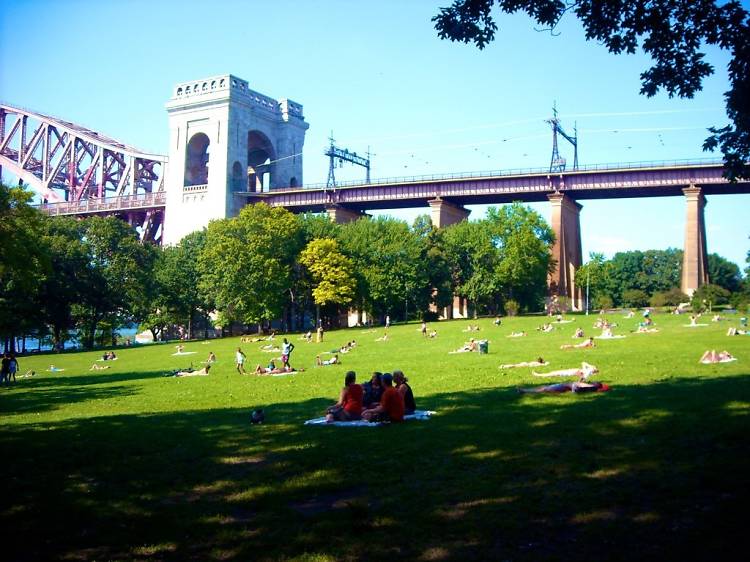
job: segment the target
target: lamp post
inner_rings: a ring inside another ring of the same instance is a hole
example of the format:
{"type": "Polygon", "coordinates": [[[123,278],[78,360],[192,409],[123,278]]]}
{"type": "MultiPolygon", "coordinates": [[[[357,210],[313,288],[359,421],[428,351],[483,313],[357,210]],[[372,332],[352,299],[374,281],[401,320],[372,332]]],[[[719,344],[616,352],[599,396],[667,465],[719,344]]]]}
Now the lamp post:
{"type": "Polygon", "coordinates": [[[587,266],[587,273],[586,294],[586,311],[585,313],[588,317],[589,313],[589,292],[590,270],[587,266]]]}

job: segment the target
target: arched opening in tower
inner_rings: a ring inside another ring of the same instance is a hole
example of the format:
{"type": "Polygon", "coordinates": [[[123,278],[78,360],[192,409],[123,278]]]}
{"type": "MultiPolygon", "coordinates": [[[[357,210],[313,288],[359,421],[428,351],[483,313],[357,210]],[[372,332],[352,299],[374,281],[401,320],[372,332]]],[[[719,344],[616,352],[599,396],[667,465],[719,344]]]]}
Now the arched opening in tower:
{"type": "Polygon", "coordinates": [[[248,136],[248,191],[255,192],[268,191],[273,185],[275,170],[275,156],[272,144],[268,138],[262,133],[258,131],[249,131],[248,136]]]}
{"type": "Polygon", "coordinates": [[[196,133],[188,142],[186,154],[184,182],[184,186],[206,185],[208,181],[209,146],[210,142],[208,136],[203,133],[196,133]]]}

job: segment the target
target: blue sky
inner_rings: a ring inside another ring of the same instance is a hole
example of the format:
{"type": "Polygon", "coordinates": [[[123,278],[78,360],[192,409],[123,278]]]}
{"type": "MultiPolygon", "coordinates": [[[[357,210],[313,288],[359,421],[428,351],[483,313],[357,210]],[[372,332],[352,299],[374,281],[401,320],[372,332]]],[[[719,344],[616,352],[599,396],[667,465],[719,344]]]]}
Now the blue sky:
{"type": "MultiPolygon", "coordinates": [[[[171,1],[8,0],[0,16],[0,99],[79,123],[146,150],[166,154],[168,134],[165,104],[175,83],[229,72],[247,80],[253,89],[276,98],[287,97],[303,104],[309,128],[304,148],[304,182],[325,182],[329,165],[322,153],[332,130],[339,145],[364,154],[369,146],[373,153],[373,177],[548,166],[552,139],[544,119],[550,117],[553,101],[568,132],[578,123],[580,164],[706,158],[700,147],[708,126],[726,124],[722,93],[727,90],[726,53],[710,48],[707,58],[717,69],[693,100],[669,99],[664,93],[650,99],[639,95],[640,73],[650,66],[646,56],[611,56],[602,45],[585,41],[580,24],[569,16],[559,25],[558,35],[537,31],[526,16],[499,16],[498,39],[485,50],[439,40],[429,19],[451,0],[348,2],[343,0],[295,1],[171,1]]],[[[683,247],[685,202],[680,198],[603,201],[583,201],[582,222],[584,254],[594,250],[609,255],[619,250],[683,247]]],[[[748,248],[750,196],[713,196],[706,207],[708,248],[744,266],[748,248]]],[[[337,168],[337,180],[364,178],[361,167],[337,168]]],[[[391,213],[410,220],[420,211],[391,213]]],[[[560,151],[572,161],[572,152],[563,144],[560,151]]],[[[547,218],[548,205],[534,205],[547,218]]],[[[480,217],[485,208],[476,207],[471,217],[480,217]]]]}

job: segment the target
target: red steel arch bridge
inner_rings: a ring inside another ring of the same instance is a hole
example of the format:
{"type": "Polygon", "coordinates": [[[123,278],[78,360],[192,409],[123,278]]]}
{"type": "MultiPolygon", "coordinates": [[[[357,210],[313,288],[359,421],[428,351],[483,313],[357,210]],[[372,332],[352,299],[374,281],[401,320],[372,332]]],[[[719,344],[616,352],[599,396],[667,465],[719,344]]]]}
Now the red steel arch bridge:
{"type": "Polygon", "coordinates": [[[0,169],[5,168],[32,187],[41,196],[43,210],[52,215],[117,215],[137,228],[143,240],[159,242],[166,200],[164,186],[167,158],[161,155],[150,154],[122,143],[90,129],[58,118],[3,103],[0,106],[0,169]]]}

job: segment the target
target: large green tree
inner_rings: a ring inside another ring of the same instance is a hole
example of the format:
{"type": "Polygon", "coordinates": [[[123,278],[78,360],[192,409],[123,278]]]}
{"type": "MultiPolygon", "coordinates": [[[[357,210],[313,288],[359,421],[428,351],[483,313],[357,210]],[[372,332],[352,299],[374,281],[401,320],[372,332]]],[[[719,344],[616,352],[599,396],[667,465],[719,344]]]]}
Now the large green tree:
{"type": "Polygon", "coordinates": [[[390,218],[380,217],[373,219],[365,218],[347,224],[341,227],[341,237],[343,251],[354,261],[357,283],[357,297],[354,303],[359,303],[365,311],[381,316],[399,311],[403,305],[406,310],[410,300],[415,309],[423,308],[431,296],[432,291],[426,266],[425,252],[426,248],[422,241],[409,227],[407,223],[390,218]]]}
{"type": "Polygon", "coordinates": [[[669,95],[690,98],[702,87],[704,78],[713,73],[713,67],[704,60],[706,46],[716,46],[729,52],[731,56],[728,68],[730,88],[725,94],[726,108],[730,123],[723,127],[712,127],[704,145],[705,150],[722,149],[729,179],[750,175],[747,163],[750,159],[750,17],[739,1],[683,0],[455,0],[451,6],[442,8],[433,19],[439,37],[474,44],[481,49],[494,39],[498,28],[492,13],[494,7],[505,13],[526,12],[539,26],[554,29],[566,13],[572,13],[581,21],[588,39],[600,43],[613,53],[634,53],[640,49],[652,58],[654,65],[641,74],[641,93],[651,97],[663,88],[669,95]]]}
{"type": "Polygon", "coordinates": [[[547,276],[549,272],[551,260],[550,248],[554,241],[554,234],[551,228],[539,214],[529,207],[517,202],[497,208],[491,206],[487,212],[487,217],[493,237],[493,242],[499,251],[500,262],[497,272],[502,290],[504,300],[512,299],[528,310],[535,310],[541,305],[547,289],[547,276]]]}
{"type": "Polygon", "coordinates": [[[156,253],[153,247],[141,243],[135,230],[125,222],[115,217],[92,217],[84,221],[82,237],[88,261],[86,267],[77,274],[83,282],[85,289],[73,311],[82,333],[84,346],[93,347],[98,327],[103,323],[114,337],[115,328],[134,319],[136,309],[144,310],[143,300],[148,298],[150,278],[156,253]]]}
{"type": "Polygon", "coordinates": [[[0,333],[5,345],[12,347],[14,338],[41,323],[39,300],[41,287],[50,271],[49,256],[47,248],[42,239],[45,217],[30,205],[33,195],[23,186],[10,187],[0,183],[0,333]]]}
{"type": "Polygon", "coordinates": [[[732,293],[740,290],[742,285],[742,276],[739,266],[717,254],[713,253],[708,255],[708,275],[710,283],[722,287],[732,293]]]}
{"type": "Polygon", "coordinates": [[[71,217],[57,217],[46,221],[43,239],[48,249],[51,262],[51,271],[42,285],[40,303],[45,322],[51,327],[54,349],[62,348],[70,333],[76,326],[73,311],[75,305],[83,300],[89,289],[88,283],[95,280],[88,274],[90,262],[90,257],[83,241],[86,223],[71,217]]]}
{"type": "Polygon", "coordinates": [[[287,303],[292,282],[293,264],[303,245],[303,234],[300,223],[294,215],[282,208],[261,203],[244,207],[236,218],[212,221],[208,226],[205,246],[200,256],[199,265],[201,290],[212,296],[224,322],[260,323],[281,317],[287,303]]]}
{"type": "Polygon", "coordinates": [[[338,242],[331,238],[321,238],[310,241],[300,255],[299,260],[308,270],[314,283],[312,294],[317,307],[329,305],[346,305],[352,302],[356,289],[356,283],[352,261],[340,251],[338,242]]]}

